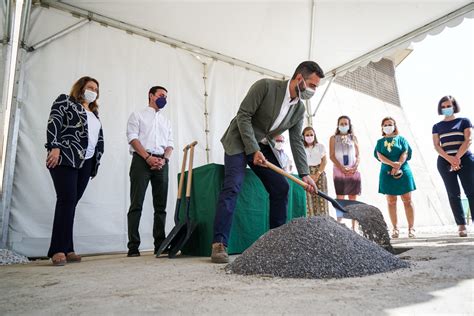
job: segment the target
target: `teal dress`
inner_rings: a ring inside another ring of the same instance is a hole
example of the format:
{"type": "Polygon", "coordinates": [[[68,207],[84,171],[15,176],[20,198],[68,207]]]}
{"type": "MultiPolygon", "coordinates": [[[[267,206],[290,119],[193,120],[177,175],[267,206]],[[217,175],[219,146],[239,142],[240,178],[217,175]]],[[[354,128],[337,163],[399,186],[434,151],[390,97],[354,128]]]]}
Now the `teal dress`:
{"type": "Polygon", "coordinates": [[[378,160],[377,153],[378,152],[392,161],[398,161],[403,152],[407,152],[407,160],[401,167],[403,174],[399,179],[395,179],[390,173],[393,167],[382,163],[381,166],[379,178],[379,193],[390,195],[401,195],[415,190],[416,188],[412,172],[407,161],[411,159],[412,150],[406,139],[398,135],[394,137],[384,137],[378,140],[374,151],[374,155],[378,160]]]}

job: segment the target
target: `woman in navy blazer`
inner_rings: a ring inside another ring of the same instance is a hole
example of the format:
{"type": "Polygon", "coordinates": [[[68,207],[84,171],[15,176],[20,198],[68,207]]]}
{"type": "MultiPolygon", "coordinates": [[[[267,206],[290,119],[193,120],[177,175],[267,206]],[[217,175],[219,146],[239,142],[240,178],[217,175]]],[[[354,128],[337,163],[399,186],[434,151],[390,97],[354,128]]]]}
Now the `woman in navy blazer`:
{"type": "Polygon", "coordinates": [[[90,178],[95,177],[104,151],[103,131],[98,115],[99,84],[97,80],[87,76],[79,79],[73,86],[69,95],[61,94],[52,105],[47,127],[47,142],[45,146],[48,152],[46,165],[50,172],[53,181],[57,196],[51,242],[48,254],[54,265],[63,265],[67,262],[81,262],[81,257],[75,253],[73,243],[73,225],[76,206],[83,194],[90,178]]]}

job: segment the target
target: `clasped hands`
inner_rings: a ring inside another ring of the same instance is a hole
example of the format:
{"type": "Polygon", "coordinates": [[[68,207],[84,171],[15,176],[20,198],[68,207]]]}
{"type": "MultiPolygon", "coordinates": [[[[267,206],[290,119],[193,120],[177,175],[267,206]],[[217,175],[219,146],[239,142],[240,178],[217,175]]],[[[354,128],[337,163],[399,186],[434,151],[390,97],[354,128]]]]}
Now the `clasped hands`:
{"type": "Polygon", "coordinates": [[[150,170],[161,170],[166,163],[166,160],[163,158],[153,156],[149,156],[146,160],[147,164],[150,166],[150,170]]]}
{"type": "Polygon", "coordinates": [[[461,159],[455,156],[449,156],[449,158],[447,159],[451,166],[451,170],[449,171],[457,171],[461,169],[461,159]]]}

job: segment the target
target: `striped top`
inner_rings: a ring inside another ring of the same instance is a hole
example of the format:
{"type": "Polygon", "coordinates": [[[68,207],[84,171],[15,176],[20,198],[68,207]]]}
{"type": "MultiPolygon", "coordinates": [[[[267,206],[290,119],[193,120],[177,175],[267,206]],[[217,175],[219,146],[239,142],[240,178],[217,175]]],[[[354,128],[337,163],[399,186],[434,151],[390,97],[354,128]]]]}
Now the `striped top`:
{"type": "Polygon", "coordinates": [[[450,121],[441,121],[435,124],[432,130],[432,134],[438,134],[440,139],[441,146],[446,153],[450,155],[455,155],[458,151],[461,145],[465,141],[464,132],[465,128],[472,128],[472,125],[469,119],[465,118],[457,118],[450,121]]]}

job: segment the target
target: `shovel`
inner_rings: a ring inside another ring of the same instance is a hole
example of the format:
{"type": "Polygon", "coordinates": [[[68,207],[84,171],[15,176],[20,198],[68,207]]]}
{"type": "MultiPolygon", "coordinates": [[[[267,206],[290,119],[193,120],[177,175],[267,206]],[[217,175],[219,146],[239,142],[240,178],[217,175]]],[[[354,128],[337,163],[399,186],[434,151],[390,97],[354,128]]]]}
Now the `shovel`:
{"type": "Polygon", "coordinates": [[[179,231],[182,224],[179,223],[179,212],[181,204],[181,199],[184,182],[184,173],[186,165],[187,159],[187,155],[190,145],[186,145],[183,150],[183,158],[180,176],[178,188],[177,199],[175,209],[174,220],[175,226],[165,239],[161,244],[156,253],[157,259],[161,255],[164,250],[169,250],[169,246],[176,237],[176,236],[179,231]]]}
{"type": "Polygon", "coordinates": [[[191,221],[189,216],[191,191],[192,177],[193,166],[194,150],[197,140],[189,145],[190,149],[188,172],[186,194],[186,217],[184,222],[180,225],[180,229],[177,233],[175,238],[169,246],[169,258],[174,258],[179,251],[184,246],[191,236],[197,225],[197,223],[191,221]]]}
{"type": "MultiPolygon", "coordinates": [[[[308,184],[290,174],[268,161],[266,161],[265,165],[270,169],[282,175],[296,183],[306,189],[308,185],[308,184]]],[[[331,203],[333,206],[335,208],[346,214],[348,213],[340,203],[334,199],[330,197],[323,192],[319,190],[318,190],[317,194],[331,203]]]]}

